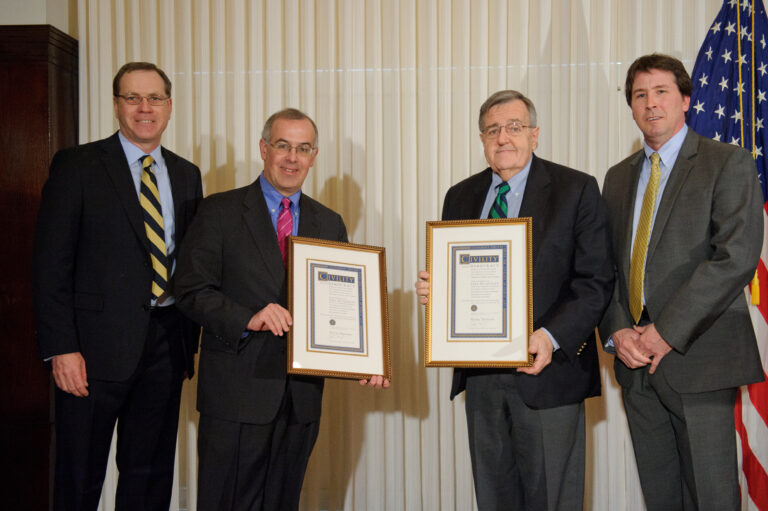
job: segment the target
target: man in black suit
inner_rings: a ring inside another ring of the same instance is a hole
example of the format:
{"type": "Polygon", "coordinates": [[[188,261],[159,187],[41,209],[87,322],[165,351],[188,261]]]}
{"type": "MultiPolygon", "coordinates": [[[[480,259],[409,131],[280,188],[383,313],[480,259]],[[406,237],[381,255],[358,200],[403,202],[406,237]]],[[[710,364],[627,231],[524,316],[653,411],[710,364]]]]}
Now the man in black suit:
{"type": "MultiPolygon", "coordinates": [[[[516,369],[455,369],[451,398],[465,390],[468,431],[477,502],[480,510],[570,510],[582,508],[584,487],[585,443],[584,399],[601,393],[594,330],[610,298],[613,276],[605,211],[595,178],[534,156],[539,133],[534,104],[518,91],[507,90],[494,93],[480,108],[479,128],[489,168],[454,185],[445,196],[442,220],[489,218],[491,209],[504,203],[509,217],[532,217],[533,301],[534,332],[529,340],[529,351],[534,357],[533,366],[516,369]]],[[[427,303],[429,273],[421,272],[416,287],[421,303],[427,303]]]]}
{"type": "Polygon", "coordinates": [[[37,335],[40,357],[50,362],[55,383],[56,461],[54,500],[56,509],[96,509],[99,501],[115,422],[118,430],[117,455],[119,479],[116,497],[116,509],[168,509],[171,496],[180,393],[184,374],[192,375],[194,348],[200,331],[175,309],[173,291],[174,253],[193,217],[202,194],[199,168],[159,145],[172,110],[171,84],[164,72],[151,63],[135,62],[124,65],[113,79],[114,108],[120,131],[106,139],[61,151],[54,156],[43,192],[35,235],[34,276],[37,335]]]}
{"type": "MultiPolygon", "coordinates": [[[[319,431],[323,378],[287,375],[285,334],[293,323],[287,305],[286,272],[287,236],[296,235],[346,242],[347,236],[342,217],[300,191],[317,154],[317,128],[311,118],[296,109],[286,109],[273,114],[265,123],[260,144],[265,171],[251,185],[206,198],[181,250],[177,283],[179,308],[203,326],[200,358],[197,408],[201,413],[198,442],[199,453],[198,510],[228,510],[297,509],[307,462],[319,431]]],[[[374,387],[389,386],[381,376],[373,376],[368,384],[374,387]]]]}
{"type": "Polygon", "coordinates": [[[608,170],[602,191],[608,208],[617,275],[614,295],[599,328],[607,349],[615,354],[614,371],[621,388],[647,510],[739,510],[740,506],[734,412],[738,387],[765,379],[743,289],[752,278],[760,256],[763,231],[762,197],[752,155],[741,148],[699,136],[684,124],[694,86],[682,62],[665,54],[639,56],[627,71],[625,91],[627,102],[644,139],[643,148],[608,170]]]}

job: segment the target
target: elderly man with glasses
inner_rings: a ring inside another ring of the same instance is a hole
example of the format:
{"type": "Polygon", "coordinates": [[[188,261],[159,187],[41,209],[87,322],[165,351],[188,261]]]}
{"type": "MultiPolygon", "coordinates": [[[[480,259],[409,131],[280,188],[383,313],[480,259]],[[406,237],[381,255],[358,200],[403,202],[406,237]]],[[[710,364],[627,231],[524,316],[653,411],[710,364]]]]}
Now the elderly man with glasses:
{"type": "MultiPolygon", "coordinates": [[[[585,438],[584,400],[601,392],[594,332],[611,296],[613,277],[606,215],[596,180],[587,174],[538,158],[534,153],[540,136],[533,102],[517,91],[507,90],[494,93],[481,107],[479,117],[480,136],[489,168],[454,185],[445,195],[442,220],[514,217],[532,217],[533,303],[534,330],[529,340],[529,352],[534,358],[533,366],[516,369],[455,369],[451,398],[466,390],[466,416],[477,502],[479,510],[581,510],[584,492],[585,438]]],[[[428,303],[429,273],[420,272],[416,288],[422,304],[428,303]]]]}

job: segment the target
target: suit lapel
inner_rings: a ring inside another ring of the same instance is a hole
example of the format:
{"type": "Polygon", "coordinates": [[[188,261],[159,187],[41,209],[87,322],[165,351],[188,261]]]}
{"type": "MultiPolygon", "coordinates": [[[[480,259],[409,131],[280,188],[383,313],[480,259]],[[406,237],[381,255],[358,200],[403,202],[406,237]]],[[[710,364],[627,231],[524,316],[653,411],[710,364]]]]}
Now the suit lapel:
{"type": "Polygon", "coordinates": [[[312,201],[304,199],[306,194],[302,193],[299,202],[300,214],[298,230],[298,236],[317,238],[321,228],[318,221],[318,217],[316,209],[312,201]]]}
{"type": "Polygon", "coordinates": [[[475,182],[472,189],[472,198],[464,203],[467,209],[462,213],[461,218],[472,219],[482,219],[482,212],[490,185],[491,185],[493,173],[492,169],[488,167],[475,182]]]}
{"type": "Polygon", "coordinates": [[[690,128],[685,138],[664,190],[655,219],[647,253],[647,260],[650,260],[657,245],[662,236],[663,231],[673,208],[677,197],[683,185],[687,179],[693,167],[693,162],[698,150],[698,135],[690,128]]]}
{"type": "Polygon", "coordinates": [[[532,260],[536,261],[539,245],[548,224],[550,207],[550,195],[551,195],[549,174],[546,168],[537,157],[533,155],[529,173],[519,213],[519,217],[532,217],[532,260]]]}
{"type": "Polygon", "coordinates": [[[178,167],[177,162],[177,156],[164,148],[161,148],[162,153],[169,176],[174,207],[174,220],[176,232],[184,232],[185,226],[179,224],[185,217],[182,210],[184,206],[186,197],[187,198],[193,195],[184,188],[186,184],[178,167]]]}
{"type": "Polygon", "coordinates": [[[277,242],[277,238],[260,184],[260,177],[248,189],[244,202],[243,220],[254,239],[255,244],[264,262],[264,267],[269,269],[268,273],[278,289],[282,289],[285,278],[285,272],[280,270],[283,268],[282,256],[277,242]]]}
{"type": "Polygon", "coordinates": [[[148,255],[150,251],[149,242],[145,232],[143,215],[129,167],[125,154],[119,140],[117,132],[111,137],[105,140],[102,146],[102,162],[110,179],[113,183],[117,194],[132,227],[139,241],[145,248],[148,255]]]}
{"type": "Polygon", "coordinates": [[[623,238],[620,242],[617,248],[621,250],[621,258],[619,262],[628,276],[631,262],[631,256],[633,236],[634,210],[638,184],[645,156],[641,149],[629,164],[627,171],[622,174],[627,181],[623,186],[617,187],[621,190],[624,190],[624,196],[621,201],[622,207],[619,219],[623,219],[624,226],[621,230],[623,238]]]}

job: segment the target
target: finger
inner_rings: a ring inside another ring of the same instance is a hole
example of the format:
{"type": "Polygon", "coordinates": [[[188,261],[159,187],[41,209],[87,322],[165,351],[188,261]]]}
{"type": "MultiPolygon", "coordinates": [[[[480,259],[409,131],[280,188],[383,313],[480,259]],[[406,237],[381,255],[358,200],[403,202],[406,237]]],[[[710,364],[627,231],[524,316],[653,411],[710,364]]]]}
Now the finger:
{"type": "Polygon", "coordinates": [[[654,374],[657,368],[660,363],[662,357],[660,356],[655,356],[652,360],[650,369],[649,370],[649,374],[654,374]]]}
{"type": "Polygon", "coordinates": [[[384,379],[382,385],[383,388],[389,388],[391,383],[389,379],[385,378],[384,379]]]}
{"type": "Polygon", "coordinates": [[[365,379],[360,379],[359,382],[360,386],[365,386],[367,384],[367,380],[365,379]]]}
{"type": "Polygon", "coordinates": [[[87,383],[85,380],[81,380],[76,383],[75,388],[75,392],[73,392],[73,394],[79,397],[84,397],[88,396],[87,383]]]}
{"type": "Polygon", "coordinates": [[[430,275],[427,271],[423,270],[420,270],[418,274],[419,279],[423,280],[424,281],[428,281],[430,277],[430,275]]]}
{"type": "Polygon", "coordinates": [[[517,369],[518,372],[520,372],[531,375],[536,375],[542,370],[543,366],[539,357],[537,357],[534,361],[533,365],[529,367],[522,367],[517,369]]]}
{"type": "Polygon", "coordinates": [[[292,319],[289,311],[281,306],[277,305],[275,307],[275,315],[283,332],[287,332],[292,324],[292,319]]]}

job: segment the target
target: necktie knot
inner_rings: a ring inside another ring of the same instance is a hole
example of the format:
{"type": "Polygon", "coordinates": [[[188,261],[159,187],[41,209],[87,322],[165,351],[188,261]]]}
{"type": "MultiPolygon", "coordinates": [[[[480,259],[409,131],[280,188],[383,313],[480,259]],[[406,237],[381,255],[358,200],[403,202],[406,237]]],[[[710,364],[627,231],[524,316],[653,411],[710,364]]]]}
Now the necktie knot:
{"type": "Polygon", "coordinates": [[[154,160],[151,155],[145,155],[140,158],[142,169],[149,171],[154,160]]]}
{"type": "Polygon", "coordinates": [[[650,155],[650,161],[651,159],[652,166],[658,167],[660,164],[660,157],[659,153],[655,152],[650,155]]]}
{"type": "Polygon", "coordinates": [[[284,197],[283,199],[282,197],[281,204],[283,209],[290,209],[291,203],[290,199],[286,197],[284,197]]]}

